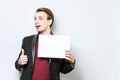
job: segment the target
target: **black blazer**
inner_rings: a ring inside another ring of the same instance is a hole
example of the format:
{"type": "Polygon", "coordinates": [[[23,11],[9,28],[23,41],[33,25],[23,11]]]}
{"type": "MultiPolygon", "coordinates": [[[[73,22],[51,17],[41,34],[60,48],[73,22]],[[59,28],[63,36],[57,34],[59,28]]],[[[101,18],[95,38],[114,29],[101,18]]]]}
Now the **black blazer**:
{"type": "MultiPolygon", "coordinates": [[[[28,63],[26,65],[22,66],[18,65],[18,60],[20,56],[21,53],[20,53],[18,58],[15,63],[15,65],[16,69],[20,71],[22,70],[22,74],[21,75],[20,80],[32,80],[32,76],[34,64],[34,58],[35,50],[36,36],[38,35],[31,35],[33,36],[28,36],[24,38],[22,43],[22,47],[25,51],[26,56],[27,54],[28,59],[28,63]]],[[[60,80],[60,72],[65,74],[73,70],[74,69],[74,65],[71,65],[67,60],[63,59],[62,59],[53,58],[49,59],[50,68],[49,66],[50,74],[50,80],[60,80]]]]}

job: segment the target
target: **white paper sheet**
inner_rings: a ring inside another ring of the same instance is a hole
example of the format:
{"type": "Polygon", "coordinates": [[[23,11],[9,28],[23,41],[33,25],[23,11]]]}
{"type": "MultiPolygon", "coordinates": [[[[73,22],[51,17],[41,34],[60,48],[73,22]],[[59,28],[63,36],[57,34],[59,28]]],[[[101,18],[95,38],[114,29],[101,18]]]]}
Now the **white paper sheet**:
{"type": "Polygon", "coordinates": [[[65,50],[70,50],[70,36],[66,35],[68,36],[64,35],[39,35],[39,39],[38,52],[38,57],[54,58],[65,58],[65,50]]]}

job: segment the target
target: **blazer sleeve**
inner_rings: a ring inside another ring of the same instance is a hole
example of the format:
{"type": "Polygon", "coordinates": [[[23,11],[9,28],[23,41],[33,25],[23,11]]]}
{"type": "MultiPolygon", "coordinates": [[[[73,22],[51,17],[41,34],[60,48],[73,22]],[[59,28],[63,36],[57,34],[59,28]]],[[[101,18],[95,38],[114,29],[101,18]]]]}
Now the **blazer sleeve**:
{"type": "MultiPolygon", "coordinates": [[[[23,69],[23,66],[19,65],[18,63],[19,57],[20,59],[21,51],[16,61],[15,62],[15,68],[20,71],[23,69]]],[[[22,42],[22,47],[20,48],[24,49],[25,45],[24,46],[24,41],[25,37],[22,42]]]]}
{"type": "Polygon", "coordinates": [[[62,60],[61,69],[61,73],[65,73],[64,74],[71,72],[75,67],[75,63],[73,64],[72,64],[68,61],[64,59],[62,60]]]}

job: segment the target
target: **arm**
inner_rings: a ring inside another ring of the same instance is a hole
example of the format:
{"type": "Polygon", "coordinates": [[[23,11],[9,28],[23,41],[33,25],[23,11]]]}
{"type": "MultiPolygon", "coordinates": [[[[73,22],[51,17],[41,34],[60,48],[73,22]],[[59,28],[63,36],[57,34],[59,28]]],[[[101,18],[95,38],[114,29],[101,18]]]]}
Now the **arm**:
{"type": "Polygon", "coordinates": [[[24,41],[23,39],[22,49],[17,60],[16,59],[15,65],[16,69],[20,71],[22,70],[23,66],[27,64],[28,60],[27,55],[23,54],[25,53],[24,48],[24,41]]]}
{"type": "Polygon", "coordinates": [[[67,58],[63,59],[61,67],[61,72],[64,73],[64,74],[69,72],[73,70],[75,66],[75,59],[73,54],[72,51],[68,50],[65,51],[66,55],[66,57],[67,58]]]}
{"type": "Polygon", "coordinates": [[[74,69],[75,65],[75,64],[76,63],[72,64],[68,61],[64,59],[62,62],[61,71],[61,73],[65,73],[64,74],[68,73],[74,69]]]}
{"type": "Polygon", "coordinates": [[[20,71],[21,71],[23,66],[20,66],[18,63],[19,57],[20,59],[21,51],[18,58],[15,62],[15,68],[20,71]]]}

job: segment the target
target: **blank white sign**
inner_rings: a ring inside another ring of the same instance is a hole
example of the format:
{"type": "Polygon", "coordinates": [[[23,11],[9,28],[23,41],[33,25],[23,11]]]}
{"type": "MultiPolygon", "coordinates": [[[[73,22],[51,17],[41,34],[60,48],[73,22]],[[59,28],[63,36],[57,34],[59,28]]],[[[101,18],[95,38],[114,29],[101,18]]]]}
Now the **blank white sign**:
{"type": "Polygon", "coordinates": [[[68,36],[64,35],[39,35],[39,39],[38,52],[38,57],[54,58],[65,58],[65,50],[69,50],[70,48],[70,36],[66,35],[68,36]]]}

